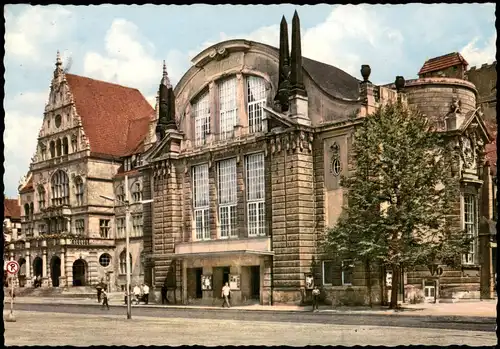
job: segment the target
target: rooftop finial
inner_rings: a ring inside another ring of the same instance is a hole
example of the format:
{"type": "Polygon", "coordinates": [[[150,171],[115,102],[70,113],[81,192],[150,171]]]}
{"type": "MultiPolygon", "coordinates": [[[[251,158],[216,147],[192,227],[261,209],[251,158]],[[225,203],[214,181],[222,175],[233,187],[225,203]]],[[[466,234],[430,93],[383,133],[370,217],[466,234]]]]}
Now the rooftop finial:
{"type": "Polygon", "coordinates": [[[62,62],[59,50],[58,49],[56,57],[56,61],[55,65],[56,67],[54,71],[54,79],[62,74],[63,74],[62,63],[62,62]]]}
{"type": "Polygon", "coordinates": [[[166,88],[171,88],[172,86],[169,79],[167,70],[165,60],[163,60],[163,73],[161,83],[162,84],[166,86],[168,87],[166,88]]]}
{"type": "Polygon", "coordinates": [[[60,52],[61,51],[57,50],[56,61],[56,66],[58,66],[62,65],[62,61],[61,59],[60,52]]]}

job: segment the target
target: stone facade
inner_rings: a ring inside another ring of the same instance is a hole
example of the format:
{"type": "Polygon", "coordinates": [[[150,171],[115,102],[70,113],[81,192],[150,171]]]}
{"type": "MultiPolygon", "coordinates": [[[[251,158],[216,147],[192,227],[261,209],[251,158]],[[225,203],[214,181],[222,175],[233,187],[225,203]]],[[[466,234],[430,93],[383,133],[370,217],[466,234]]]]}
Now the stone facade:
{"type": "MultiPolygon", "coordinates": [[[[126,244],[122,236],[118,235],[116,218],[123,215],[123,206],[114,204],[116,190],[123,178],[118,175],[137,153],[143,152],[152,141],[147,139],[149,123],[155,124],[154,111],[139,92],[121,86],[64,73],[59,54],[54,75],[35,154],[32,159],[27,177],[22,180],[19,189],[22,212],[22,232],[11,242],[9,252],[12,258],[18,260],[25,270],[26,286],[33,286],[33,278],[39,276],[43,287],[54,287],[93,286],[103,279],[112,290],[120,289],[124,283],[124,262],[120,260],[126,244]],[[128,130],[131,122],[141,123],[137,128],[142,135],[115,133],[115,129],[124,128],[128,130]],[[121,112],[122,102],[130,104],[124,108],[135,108],[135,116],[143,119],[127,119],[121,112]],[[114,130],[103,125],[110,114],[124,125],[114,125],[114,130]],[[97,100],[111,93],[114,97],[114,105],[105,100],[97,100]],[[134,153],[129,150],[139,146],[135,143],[139,137],[143,145],[134,153]],[[101,134],[109,144],[102,144],[101,134]],[[103,109],[106,114],[106,118],[99,114],[103,109]],[[113,144],[124,145],[120,148],[113,144]],[[87,105],[94,105],[90,110],[87,105]]],[[[142,253],[142,223],[131,224],[132,283],[139,283],[144,281],[144,271],[142,253]]],[[[142,192],[142,177],[131,175],[131,187],[124,191],[132,196],[137,182],[142,192]]],[[[142,205],[132,200],[131,209],[133,215],[142,214],[142,205]]]]}

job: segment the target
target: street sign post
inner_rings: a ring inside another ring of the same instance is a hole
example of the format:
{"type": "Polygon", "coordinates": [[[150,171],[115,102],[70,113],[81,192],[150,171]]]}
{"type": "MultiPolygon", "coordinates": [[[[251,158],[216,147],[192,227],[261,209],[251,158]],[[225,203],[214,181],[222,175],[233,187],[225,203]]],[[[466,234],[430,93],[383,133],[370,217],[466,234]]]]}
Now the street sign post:
{"type": "Polygon", "coordinates": [[[20,267],[17,261],[9,261],[6,266],[7,272],[8,273],[10,277],[11,287],[11,301],[10,312],[6,318],[7,323],[8,322],[15,322],[16,320],[13,312],[14,294],[14,280],[15,276],[19,271],[20,267]]]}

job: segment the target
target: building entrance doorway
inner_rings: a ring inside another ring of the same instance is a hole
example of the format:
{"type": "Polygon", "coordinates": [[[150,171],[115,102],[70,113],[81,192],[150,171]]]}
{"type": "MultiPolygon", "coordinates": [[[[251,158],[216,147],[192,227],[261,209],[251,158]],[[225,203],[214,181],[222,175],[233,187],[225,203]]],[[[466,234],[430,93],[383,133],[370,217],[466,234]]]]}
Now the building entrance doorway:
{"type": "Polygon", "coordinates": [[[61,261],[59,257],[58,256],[54,256],[51,261],[51,274],[52,286],[55,287],[59,287],[59,278],[61,275],[61,261]]]}
{"type": "Polygon", "coordinates": [[[18,263],[20,266],[20,270],[18,276],[19,283],[19,287],[24,287],[26,283],[26,262],[25,258],[20,258],[18,262],[18,263]]]}
{"type": "Polygon", "coordinates": [[[254,299],[260,299],[260,266],[251,266],[250,269],[250,284],[251,298],[254,299]]]}
{"type": "Polygon", "coordinates": [[[77,259],[73,264],[72,270],[73,274],[73,286],[86,286],[86,272],[87,274],[86,262],[82,259],[77,259]]]}
{"type": "Polygon", "coordinates": [[[38,277],[38,276],[42,277],[43,273],[43,263],[42,258],[38,257],[36,257],[33,261],[33,272],[34,276],[38,277]]]}
{"type": "Polygon", "coordinates": [[[196,281],[196,285],[195,289],[196,293],[196,298],[202,298],[203,294],[202,289],[202,279],[203,269],[201,268],[197,268],[195,269],[196,281]]]}

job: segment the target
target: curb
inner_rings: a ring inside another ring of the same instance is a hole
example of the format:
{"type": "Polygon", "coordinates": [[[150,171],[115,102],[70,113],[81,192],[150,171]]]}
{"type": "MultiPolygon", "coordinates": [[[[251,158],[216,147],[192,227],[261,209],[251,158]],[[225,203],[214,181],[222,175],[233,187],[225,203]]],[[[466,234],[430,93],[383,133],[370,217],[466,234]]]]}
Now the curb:
{"type": "MultiPolygon", "coordinates": [[[[398,317],[402,316],[411,317],[417,317],[421,318],[426,317],[435,321],[472,322],[483,322],[485,323],[496,322],[496,317],[494,316],[439,314],[419,314],[418,311],[406,312],[398,312],[382,311],[379,313],[360,311],[346,311],[330,309],[326,309],[316,312],[323,315],[341,315],[348,316],[352,315],[375,316],[393,316],[398,317]]],[[[133,305],[132,308],[168,309],[203,311],[220,311],[220,307],[183,306],[173,305],[166,305],[150,304],[148,305],[143,304],[139,305],[133,305]]],[[[251,312],[284,313],[314,313],[308,309],[248,309],[233,307],[229,309],[224,309],[224,311],[241,312],[251,312]]],[[[16,304],[39,305],[64,305],[84,307],[91,306],[98,307],[102,306],[98,302],[85,304],[77,303],[68,303],[46,302],[42,303],[30,302],[20,302],[16,304]]],[[[110,307],[125,308],[126,304],[110,304],[110,307]]]]}

